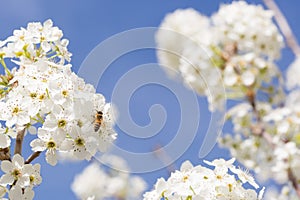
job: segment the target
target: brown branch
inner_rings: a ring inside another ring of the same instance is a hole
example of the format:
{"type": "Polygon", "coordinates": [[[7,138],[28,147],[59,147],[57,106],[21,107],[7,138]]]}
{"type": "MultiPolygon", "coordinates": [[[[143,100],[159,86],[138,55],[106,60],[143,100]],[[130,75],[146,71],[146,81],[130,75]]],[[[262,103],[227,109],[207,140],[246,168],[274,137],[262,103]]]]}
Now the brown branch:
{"type": "Polygon", "coordinates": [[[292,168],[288,168],[288,177],[292,184],[298,196],[299,198],[300,196],[300,189],[297,179],[293,173],[291,169],[292,168]]]}
{"type": "MultiPolygon", "coordinates": [[[[296,56],[300,56],[300,48],[296,38],[293,33],[285,17],[277,5],[274,0],[263,0],[267,7],[274,12],[274,16],[286,40],[287,45],[293,52],[296,56]]],[[[300,196],[300,188],[298,184],[297,180],[291,169],[288,169],[288,177],[292,184],[298,196],[299,198],[300,196]]]]}
{"type": "Polygon", "coordinates": [[[18,154],[21,155],[22,155],[22,145],[25,132],[25,128],[23,129],[17,133],[16,142],[15,146],[14,155],[18,154]]]}
{"type": "Polygon", "coordinates": [[[294,35],[285,17],[277,5],[274,0],[263,0],[267,7],[274,12],[274,17],[280,29],[286,40],[287,45],[293,52],[296,56],[300,56],[300,48],[295,36],[294,35]]]}
{"type": "MultiPolygon", "coordinates": [[[[248,97],[248,100],[251,105],[253,109],[253,111],[256,116],[257,123],[251,127],[252,133],[265,139],[265,140],[270,146],[273,150],[276,147],[273,141],[272,140],[272,136],[268,133],[265,130],[263,126],[261,118],[257,109],[255,97],[256,96],[254,93],[250,92],[250,93],[248,92],[246,96],[248,97]]],[[[287,172],[288,174],[289,182],[290,180],[296,192],[298,197],[300,197],[300,188],[297,180],[291,169],[289,168],[287,172]]]]}
{"type": "Polygon", "coordinates": [[[275,146],[272,140],[272,136],[267,132],[266,133],[264,126],[263,128],[263,123],[260,115],[258,110],[257,109],[256,100],[256,96],[255,92],[251,89],[249,89],[246,94],[248,101],[252,107],[254,115],[255,115],[257,123],[251,127],[252,132],[253,134],[264,138],[271,147],[274,148],[275,146]]]}
{"type": "Polygon", "coordinates": [[[10,148],[6,147],[7,148],[0,148],[0,160],[9,160],[10,161],[11,160],[10,155],[10,148]]]}
{"type": "Polygon", "coordinates": [[[41,154],[41,151],[37,151],[37,152],[32,153],[29,157],[25,162],[25,164],[29,164],[30,163],[41,154]]]}

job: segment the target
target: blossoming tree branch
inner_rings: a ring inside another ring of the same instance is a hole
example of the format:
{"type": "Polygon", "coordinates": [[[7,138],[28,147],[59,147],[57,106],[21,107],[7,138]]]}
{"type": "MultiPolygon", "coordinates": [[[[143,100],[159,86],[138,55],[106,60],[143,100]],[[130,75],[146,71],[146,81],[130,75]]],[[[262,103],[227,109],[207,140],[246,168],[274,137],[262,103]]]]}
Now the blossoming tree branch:
{"type": "Polygon", "coordinates": [[[0,117],[3,122],[0,132],[0,149],[1,169],[4,173],[0,179],[1,196],[8,194],[9,199],[33,199],[34,193],[32,189],[43,181],[40,175],[40,164],[31,164],[35,158],[44,153],[47,164],[56,165],[58,152],[68,152],[73,156],[81,160],[85,159],[89,160],[98,151],[104,152],[111,142],[116,139],[116,134],[112,128],[114,121],[112,117],[110,104],[106,103],[104,97],[96,92],[93,86],[84,82],[81,78],[71,71],[70,59],[71,55],[67,50],[68,40],[63,38],[63,32],[58,28],[53,26],[52,20],[48,20],[43,23],[29,23],[26,28],[14,31],[12,35],[0,43],[0,61],[6,73],[1,75],[0,90],[1,99],[0,106],[0,117]],[[33,153],[26,158],[22,153],[23,138],[28,134],[35,134],[37,138],[29,142],[33,153]],[[96,112],[101,112],[101,127],[96,130],[94,126],[96,112]],[[9,70],[7,62],[15,67],[9,70]],[[11,140],[15,140],[14,144],[11,140]]]}
{"type": "MultiPolygon", "coordinates": [[[[257,5],[251,5],[243,1],[238,1],[223,5],[210,18],[193,9],[179,9],[167,15],[163,21],[156,35],[158,61],[168,73],[170,68],[174,69],[179,73],[184,84],[201,95],[207,96],[210,110],[214,112],[223,108],[226,98],[235,101],[235,105],[227,111],[226,119],[233,124],[232,133],[224,134],[218,141],[221,146],[229,149],[233,158],[226,161],[222,158],[211,161],[204,161],[205,165],[192,165],[190,161],[184,162],[179,170],[172,172],[169,178],[159,178],[153,188],[140,197],[146,186],[144,181],[139,177],[120,172],[106,172],[99,167],[99,163],[92,162],[81,174],[76,176],[71,188],[79,199],[106,199],[183,200],[221,199],[228,200],[260,200],[264,197],[269,200],[291,200],[300,198],[300,176],[299,172],[300,164],[300,95],[299,88],[300,58],[296,59],[288,69],[285,78],[275,63],[280,57],[280,52],[284,45],[284,38],[272,19],[274,12],[257,5]],[[264,187],[259,186],[257,182],[263,185],[270,178],[281,187],[278,193],[264,193],[264,187]],[[258,182],[248,171],[255,172],[258,182]],[[239,167],[236,160],[245,167],[239,167]],[[88,186],[85,181],[93,181],[88,186]],[[225,92],[220,85],[224,86],[225,92]]],[[[0,62],[5,72],[0,77],[0,155],[2,175],[0,179],[0,197],[6,200],[34,199],[34,188],[43,182],[40,175],[41,165],[34,160],[40,156],[44,156],[47,163],[54,166],[58,163],[58,153],[66,153],[70,156],[79,160],[89,160],[99,152],[105,152],[115,139],[117,135],[113,128],[115,121],[110,103],[106,103],[104,96],[96,92],[95,88],[71,71],[71,54],[67,48],[69,41],[63,38],[63,32],[53,24],[50,19],[43,23],[37,22],[29,23],[26,28],[13,31],[13,35],[0,42],[0,62]],[[22,145],[29,145],[32,151],[31,155],[23,155],[22,145]],[[28,144],[23,142],[27,134],[34,134],[34,139],[28,144]]],[[[124,160],[113,156],[106,159],[113,165],[117,163],[127,168],[124,160]]],[[[293,46],[296,56],[299,48],[293,37],[287,44],[293,46]]]]}
{"type": "Polygon", "coordinates": [[[280,186],[281,192],[266,194],[266,200],[285,199],[300,199],[300,176],[299,172],[300,162],[300,133],[300,105],[299,78],[300,70],[299,47],[286,21],[273,0],[265,0],[266,4],[273,10],[265,10],[261,5],[251,5],[242,0],[223,5],[219,8],[218,12],[209,17],[203,15],[193,9],[180,9],[166,16],[161,25],[161,29],[156,36],[158,47],[158,59],[168,72],[170,67],[178,71],[184,83],[200,95],[207,96],[211,111],[221,109],[225,98],[233,100],[236,104],[227,111],[227,120],[233,124],[232,133],[223,135],[219,140],[220,145],[229,149],[232,156],[247,168],[255,172],[261,183],[271,179],[280,186]],[[284,44],[284,38],[272,19],[274,15],[273,9],[287,39],[288,45],[297,57],[287,70],[285,77],[276,64],[284,44]],[[226,93],[222,92],[220,85],[224,86],[226,93]],[[174,34],[169,31],[181,34],[174,34]]]}

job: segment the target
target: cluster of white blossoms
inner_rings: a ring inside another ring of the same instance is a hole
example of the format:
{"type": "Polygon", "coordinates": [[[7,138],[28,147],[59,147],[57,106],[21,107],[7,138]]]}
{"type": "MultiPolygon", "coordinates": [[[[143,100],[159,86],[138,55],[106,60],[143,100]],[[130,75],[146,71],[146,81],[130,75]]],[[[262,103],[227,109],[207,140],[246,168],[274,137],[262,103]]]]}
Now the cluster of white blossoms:
{"type": "Polygon", "coordinates": [[[22,157],[18,156],[21,152],[22,141],[27,132],[36,135],[36,139],[32,140],[30,144],[34,155],[38,156],[41,152],[45,152],[47,162],[51,165],[57,165],[57,152],[69,152],[75,157],[81,160],[85,159],[89,160],[98,151],[104,152],[117,137],[113,127],[115,119],[111,105],[105,102],[104,96],[96,92],[94,87],[72,72],[69,62],[71,55],[67,50],[68,40],[62,38],[63,34],[61,30],[53,26],[52,20],[47,20],[43,24],[38,22],[30,23],[24,28],[14,31],[12,36],[0,42],[0,63],[4,68],[5,74],[0,76],[0,118],[2,126],[0,128],[0,140],[1,160],[11,160],[10,156],[11,140],[16,138],[15,154],[11,165],[17,170],[8,172],[8,161],[2,161],[2,169],[5,173],[9,173],[16,177],[8,180],[5,174],[1,179],[1,184],[7,184],[11,186],[9,197],[13,191],[20,192],[24,195],[23,199],[31,199],[32,194],[23,179],[31,175],[29,170],[39,172],[39,166],[29,164],[35,157],[30,157],[25,166],[22,157]],[[94,122],[97,122],[99,129],[95,129],[94,122]],[[11,64],[15,66],[12,70],[8,69],[11,64]],[[8,65],[7,60],[13,61],[8,65]],[[25,198],[27,191],[29,196],[25,198]],[[100,115],[96,120],[96,115],[100,115]]]}
{"type": "Polygon", "coordinates": [[[189,161],[184,162],[179,170],[172,173],[170,177],[166,180],[163,178],[158,179],[153,190],[144,194],[144,200],[158,200],[162,199],[175,200],[181,199],[192,200],[198,200],[207,199],[212,200],[227,199],[238,200],[242,199],[249,200],[259,200],[263,198],[264,188],[260,190],[258,195],[256,191],[259,187],[252,176],[248,172],[235,167],[233,164],[235,160],[234,158],[227,161],[221,159],[217,159],[211,162],[207,161],[203,161],[208,165],[213,166],[213,170],[200,165],[194,167],[189,161]],[[247,183],[256,189],[249,189],[249,187],[243,187],[247,183]]]}
{"type": "MultiPolygon", "coordinates": [[[[229,149],[233,157],[235,157],[248,168],[254,170],[263,182],[271,178],[280,184],[289,183],[297,185],[300,181],[300,110],[300,106],[299,102],[300,96],[300,91],[294,91],[288,95],[284,106],[277,108],[272,108],[271,104],[261,103],[257,103],[255,112],[250,104],[246,103],[239,104],[228,111],[228,116],[233,124],[234,135],[227,134],[220,140],[221,144],[229,149]]],[[[287,195],[285,199],[289,199],[287,195]]]]}
{"type": "Polygon", "coordinates": [[[55,165],[57,161],[56,154],[57,151],[68,151],[73,152],[73,155],[81,159],[89,159],[99,150],[104,152],[111,142],[116,139],[116,134],[112,128],[114,121],[110,104],[105,103],[105,99],[101,94],[97,94],[93,86],[85,83],[83,79],[79,78],[76,74],[71,71],[71,65],[64,62],[69,61],[71,55],[67,49],[68,40],[62,39],[63,33],[57,27],[53,27],[51,19],[43,23],[29,23],[26,29],[15,30],[13,36],[7,38],[0,49],[1,61],[6,70],[6,75],[2,76],[1,100],[0,105],[1,110],[0,119],[5,122],[5,128],[2,128],[1,138],[6,138],[1,143],[1,149],[10,146],[10,139],[17,137],[15,132],[25,129],[32,133],[36,133],[35,125],[39,126],[37,133],[37,139],[33,140],[30,144],[34,152],[41,151],[46,151],[46,159],[49,164],[55,165]],[[100,130],[95,132],[93,125],[97,111],[101,111],[103,113],[100,130]],[[12,58],[12,61],[19,66],[10,71],[7,68],[4,61],[5,58],[12,58]]]}
{"type": "Polygon", "coordinates": [[[81,174],[76,175],[72,184],[71,188],[78,198],[85,200],[89,199],[90,200],[113,199],[120,200],[137,200],[141,199],[142,194],[146,188],[146,184],[143,179],[138,176],[130,175],[128,172],[129,169],[126,163],[122,158],[112,155],[105,155],[101,160],[105,162],[104,166],[99,164],[100,163],[94,162],[92,163],[83,170],[81,174]]]}
{"type": "Polygon", "coordinates": [[[257,55],[267,56],[271,59],[280,57],[280,51],[282,47],[283,43],[283,39],[275,25],[272,20],[273,15],[273,11],[266,10],[260,5],[250,5],[243,1],[237,1],[227,5],[222,5],[217,13],[212,16],[212,20],[214,28],[217,29],[217,33],[219,42],[224,46],[231,44],[235,44],[238,51],[242,53],[253,53],[257,55]]]}
{"type": "Polygon", "coordinates": [[[41,183],[42,179],[40,175],[40,164],[24,164],[24,160],[19,154],[15,154],[11,161],[5,160],[1,162],[1,169],[5,174],[1,176],[0,181],[0,196],[2,200],[4,196],[8,193],[9,200],[32,199],[33,199],[34,195],[33,187],[38,185],[41,183]],[[7,189],[7,186],[10,186],[10,189],[7,189]]]}
{"type": "Polygon", "coordinates": [[[280,192],[276,192],[278,191],[275,189],[271,189],[266,191],[264,195],[264,198],[268,200],[299,200],[299,198],[295,192],[291,190],[292,189],[288,186],[286,185],[284,186],[283,186],[280,192]]]}
{"type": "Polygon", "coordinates": [[[228,97],[236,99],[245,97],[248,90],[258,91],[262,85],[269,86],[272,80],[278,76],[278,71],[274,62],[280,55],[280,51],[283,46],[283,39],[272,20],[273,13],[269,10],[265,10],[260,6],[252,5],[248,4],[244,1],[235,1],[230,4],[221,6],[218,12],[210,18],[204,16],[192,9],[178,10],[168,15],[162,23],[156,37],[157,45],[158,49],[157,53],[160,64],[168,71],[175,71],[180,74],[185,84],[189,86],[200,94],[207,96],[210,103],[210,110],[221,109],[224,103],[225,92],[221,85],[224,85],[228,97]]]}

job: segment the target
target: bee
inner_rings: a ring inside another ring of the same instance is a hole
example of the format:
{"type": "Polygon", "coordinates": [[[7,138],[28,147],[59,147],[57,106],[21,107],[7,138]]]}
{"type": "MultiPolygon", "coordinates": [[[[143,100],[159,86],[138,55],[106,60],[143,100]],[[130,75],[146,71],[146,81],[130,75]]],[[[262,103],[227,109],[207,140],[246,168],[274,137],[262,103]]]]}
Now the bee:
{"type": "Polygon", "coordinates": [[[96,133],[99,129],[102,123],[103,119],[103,112],[101,111],[97,111],[95,115],[94,124],[94,130],[96,133]]]}

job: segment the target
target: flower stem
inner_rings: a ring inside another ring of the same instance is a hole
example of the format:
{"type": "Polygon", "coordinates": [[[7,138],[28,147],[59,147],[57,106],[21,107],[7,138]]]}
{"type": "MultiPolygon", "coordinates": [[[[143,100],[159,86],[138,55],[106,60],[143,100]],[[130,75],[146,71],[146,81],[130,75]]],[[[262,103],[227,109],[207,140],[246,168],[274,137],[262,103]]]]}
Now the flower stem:
{"type": "MultiPolygon", "coordinates": [[[[252,97],[249,97],[247,94],[249,103],[252,105],[253,111],[255,113],[257,122],[256,123],[252,129],[253,134],[263,137],[267,143],[267,145],[268,143],[273,150],[275,147],[275,145],[273,141],[272,140],[272,136],[268,133],[265,130],[262,124],[262,121],[257,109],[255,97],[255,93],[252,97]]],[[[300,189],[297,179],[291,169],[289,168],[287,171],[289,181],[293,184],[292,185],[296,192],[298,197],[300,198],[300,189]]]]}
{"type": "Polygon", "coordinates": [[[25,164],[29,164],[30,163],[41,154],[41,151],[37,151],[37,152],[32,153],[29,157],[25,162],[25,164]]]}
{"type": "Polygon", "coordinates": [[[296,56],[300,56],[300,48],[298,43],[287,21],[285,17],[277,5],[274,0],[263,0],[267,7],[274,12],[274,17],[284,36],[286,40],[287,45],[293,52],[296,56]]]}
{"type": "Polygon", "coordinates": [[[7,74],[7,75],[11,75],[10,72],[10,71],[7,67],[5,62],[4,59],[0,58],[0,62],[4,68],[4,69],[7,74]]]}
{"type": "Polygon", "coordinates": [[[290,168],[288,170],[288,177],[292,184],[298,196],[299,198],[300,196],[300,188],[298,184],[297,179],[290,168]]]}
{"type": "Polygon", "coordinates": [[[16,139],[15,150],[14,149],[14,154],[15,156],[17,154],[22,155],[22,145],[25,132],[25,128],[20,131],[18,131],[16,139]]]}

